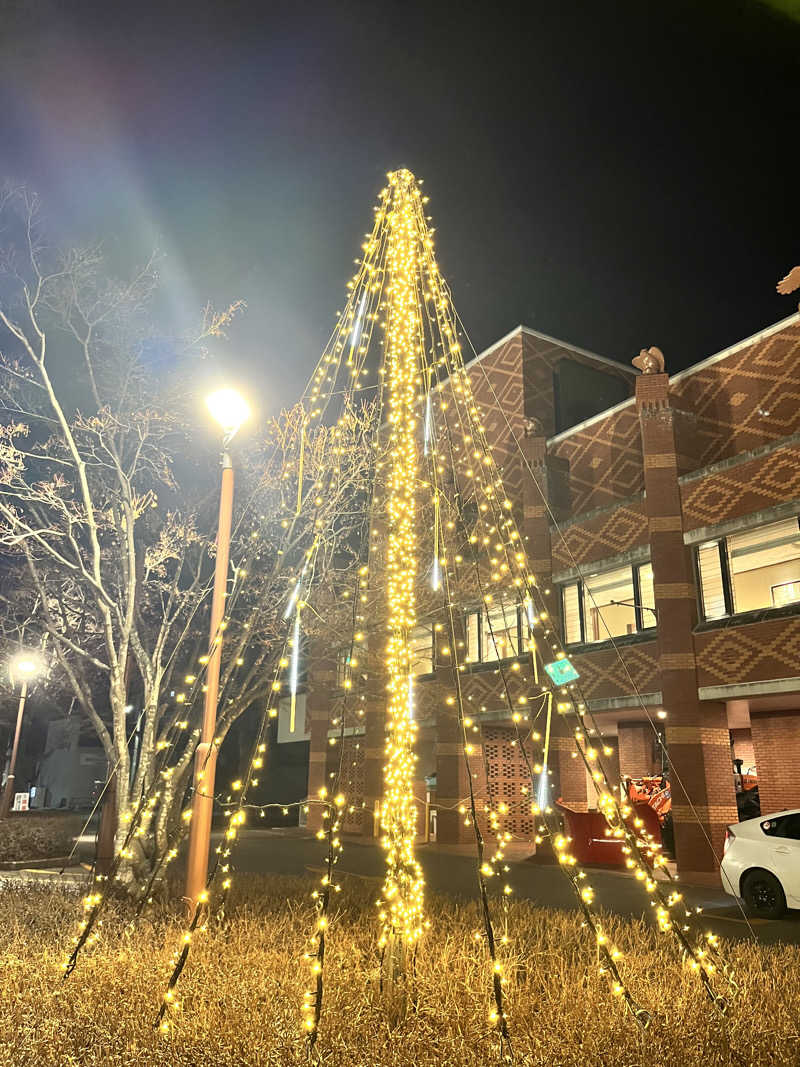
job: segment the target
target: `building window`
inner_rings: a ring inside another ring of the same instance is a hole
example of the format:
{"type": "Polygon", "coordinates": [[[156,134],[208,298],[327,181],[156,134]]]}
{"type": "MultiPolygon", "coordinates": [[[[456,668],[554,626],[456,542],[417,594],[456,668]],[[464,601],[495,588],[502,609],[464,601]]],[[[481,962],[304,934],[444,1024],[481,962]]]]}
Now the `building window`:
{"type": "Polygon", "coordinates": [[[636,615],[632,568],[628,566],[589,577],[583,582],[583,613],[585,621],[585,641],[594,642],[635,632],[636,628],[636,615]]]}
{"type": "Polygon", "coordinates": [[[651,629],[656,625],[652,563],[648,562],[634,567],[627,566],[604,572],[562,586],[562,614],[565,644],[592,643],[651,629]]]}
{"type": "Polygon", "coordinates": [[[800,602],[800,528],[797,517],[732,534],[727,537],[700,545],[697,550],[697,562],[703,619],[710,620],[725,616],[800,602]]]}
{"type": "Polygon", "coordinates": [[[466,654],[469,662],[494,662],[519,656],[522,647],[519,604],[501,603],[479,611],[468,612],[466,618],[466,654]]]}
{"type": "Polygon", "coordinates": [[[423,675],[432,673],[434,669],[434,629],[431,623],[416,625],[409,633],[408,640],[411,670],[414,675],[423,675]]]}
{"type": "Polygon", "coordinates": [[[726,561],[724,540],[704,543],[697,550],[697,562],[701,599],[701,611],[705,619],[718,619],[729,613],[726,584],[723,578],[723,566],[726,561]]]}
{"type": "Polygon", "coordinates": [[[350,647],[342,648],[337,651],[336,668],[336,684],[337,688],[343,688],[349,676],[350,656],[350,647]]]}
{"type": "Polygon", "coordinates": [[[576,582],[562,587],[562,612],[565,642],[568,644],[573,643],[580,643],[583,639],[582,616],[580,594],[580,583],[576,582]]]}
{"type": "Polygon", "coordinates": [[[634,576],[637,581],[638,587],[636,599],[640,606],[643,613],[643,626],[639,626],[640,629],[650,627],[655,624],[655,607],[654,584],[652,563],[649,562],[634,568],[634,576]]]}

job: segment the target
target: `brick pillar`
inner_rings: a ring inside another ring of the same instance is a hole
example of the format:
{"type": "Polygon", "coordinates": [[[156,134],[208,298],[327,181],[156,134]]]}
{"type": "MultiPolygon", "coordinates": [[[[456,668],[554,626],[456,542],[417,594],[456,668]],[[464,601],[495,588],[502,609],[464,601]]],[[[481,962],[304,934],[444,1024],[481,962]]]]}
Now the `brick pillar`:
{"type": "MultiPolygon", "coordinates": [[[[552,556],[550,514],[548,508],[551,492],[551,476],[548,462],[546,438],[542,424],[537,418],[527,418],[521,445],[527,463],[522,466],[522,492],[524,515],[522,526],[525,538],[528,561],[543,595],[555,630],[560,630],[561,602],[556,590],[551,590],[552,556]]],[[[553,797],[576,810],[586,811],[588,807],[587,778],[584,764],[577,755],[573,731],[574,722],[556,713],[554,700],[549,762],[555,778],[553,797]]],[[[545,648],[540,651],[544,659],[549,659],[549,649],[545,648]]]]}
{"type": "Polygon", "coordinates": [[[800,807],[800,711],[785,711],[751,712],[751,729],[758,783],[761,812],[766,815],[782,810],[800,807]]]}
{"type": "MultiPolygon", "coordinates": [[[[383,779],[385,760],[386,732],[385,728],[386,714],[386,703],[384,694],[371,677],[372,684],[368,684],[366,707],[364,719],[365,733],[361,740],[364,748],[364,813],[361,830],[362,836],[371,837],[376,836],[376,829],[374,815],[376,807],[382,800],[384,784],[383,779]]],[[[377,641],[384,635],[375,633],[370,636],[377,641]]],[[[380,827],[378,823],[377,834],[380,835],[380,827]]]]}
{"type": "Polygon", "coordinates": [[[619,771],[621,775],[632,777],[640,777],[652,775],[654,771],[653,749],[655,738],[652,727],[647,723],[619,722],[618,727],[619,755],[619,771]]]}
{"type": "Polygon", "coordinates": [[[675,773],[670,775],[677,864],[682,876],[714,885],[726,826],[737,819],[725,704],[700,704],[693,641],[697,600],[690,554],[684,542],[673,409],[670,405],[668,376],[664,373],[644,373],[636,380],[636,401],[640,421],[649,534],[653,570],[663,704],[668,713],[666,739],[675,773]]]}
{"type": "Polygon", "coordinates": [[[550,589],[552,570],[552,554],[549,503],[551,499],[551,475],[547,454],[547,443],[540,423],[535,419],[526,419],[524,435],[520,443],[526,462],[522,464],[521,476],[523,517],[520,527],[525,539],[525,548],[529,566],[536,578],[539,588],[542,593],[555,628],[559,625],[561,610],[560,598],[555,589],[550,589]]]}
{"type": "MultiPolygon", "coordinates": [[[[436,797],[437,811],[437,841],[444,843],[454,844],[474,841],[473,826],[464,823],[464,816],[457,810],[461,801],[468,807],[469,780],[464,751],[464,740],[458,720],[458,709],[455,701],[456,689],[452,666],[435,666],[435,681],[429,684],[430,699],[436,715],[435,753],[437,781],[436,797]]],[[[472,773],[481,765],[482,735],[470,733],[470,742],[474,747],[474,753],[470,758],[472,773]]],[[[456,611],[454,622],[456,649],[464,638],[462,615],[456,611]]],[[[462,674],[461,679],[465,698],[465,713],[470,714],[466,698],[469,683],[466,675],[462,674]]],[[[478,807],[481,812],[484,806],[482,797],[478,807]]],[[[443,643],[450,644],[449,639],[443,639],[443,643]]]]}
{"type": "Polygon", "coordinates": [[[323,825],[322,806],[313,802],[318,798],[320,788],[327,787],[328,732],[330,722],[332,693],[336,684],[336,671],[335,652],[330,646],[330,640],[318,639],[311,642],[309,658],[308,679],[306,697],[306,713],[309,724],[310,742],[309,750],[308,793],[310,800],[307,822],[309,829],[317,832],[323,825]]]}
{"type": "MultiPolygon", "coordinates": [[[[567,806],[575,810],[588,811],[587,775],[585,765],[578,754],[573,736],[551,736],[550,749],[550,763],[556,773],[557,779],[554,799],[558,799],[567,806]]],[[[554,715],[553,727],[557,725],[554,715]]]]}
{"type": "Polygon", "coordinates": [[[458,805],[462,801],[467,805],[468,781],[461,734],[455,709],[447,709],[438,713],[435,748],[437,781],[436,797],[437,811],[437,840],[442,843],[461,843],[473,839],[472,827],[464,825],[464,816],[458,812],[458,805]]]}

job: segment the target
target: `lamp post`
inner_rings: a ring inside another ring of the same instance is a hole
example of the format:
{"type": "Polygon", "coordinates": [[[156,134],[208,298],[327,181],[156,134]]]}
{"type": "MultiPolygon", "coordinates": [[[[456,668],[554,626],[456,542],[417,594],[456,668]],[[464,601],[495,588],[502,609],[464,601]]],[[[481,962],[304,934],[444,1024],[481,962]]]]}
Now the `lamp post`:
{"type": "Polygon", "coordinates": [[[214,742],[216,725],[222,640],[221,623],[224,617],[228,571],[234,483],[234,474],[229,447],[234,436],[250,413],[247,403],[235,390],[225,388],[211,394],[205,401],[212,416],[222,429],[222,472],[214,584],[211,612],[204,710],[200,741],[195,754],[192,811],[190,826],[185,897],[192,915],[206,884],[212,820],[217,748],[214,742]]]}
{"type": "Polygon", "coordinates": [[[25,652],[20,652],[11,660],[10,669],[10,676],[13,685],[15,677],[21,680],[20,696],[14,737],[8,775],[0,803],[0,819],[5,819],[9,813],[14,793],[15,781],[15,770],[28,687],[28,683],[41,671],[41,663],[39,658],[36,654],[25,652]]]}

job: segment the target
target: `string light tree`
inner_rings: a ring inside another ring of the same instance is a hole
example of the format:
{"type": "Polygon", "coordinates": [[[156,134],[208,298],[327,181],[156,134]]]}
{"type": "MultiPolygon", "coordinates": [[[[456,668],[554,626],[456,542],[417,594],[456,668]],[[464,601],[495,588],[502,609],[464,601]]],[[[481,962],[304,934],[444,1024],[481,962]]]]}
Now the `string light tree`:
{"type": "MultiPolygon", "coordinates": [[[[379,451],[380,522],[373,522],[376,483],[365,502],[371,531],[369,559],[356,584],[360,602],[366,602],[368,584],[383,607],[376,617],[366,607],[353,611],[347,682],[352,683],[353,652],[364,643],[365,615],[388,635],[381,672],[386,680],[384,706],[374,708],[385,734],[380,825],[387,865],[380,905],[380,939],[390,1014],[396,1016],[406,1008],[412,958],[426,928],[423,877],[415,852],[417,813],[414,794],[417,730],[415,680],[410,634],[420,618],[418,599],[426,619],[443,618],[431,631],[446,634],[449,644],[439,649],[453,675],[445,703],[456,713],[467,793],[460,813],[475,835],[482,930],[475,939],[486,943],[494,1004],[488,1018],[510,1054],[503,953],[508,937],[495,938],[488,881],[497,886],[508,839],[502,828],[503,804],[486,804],[487,823],[499,845],[486,861],[471,760],[482,747],[471,740],[477,725],[465,712],[464,676],[469,662],[458,617],[459,569],[466,555],[487,581],[484,601],[524,607],[533,644],[527,672],[516,655],[509,676],[498,670],[520,746],[539,739],[533,729],[532,705],[578,716],[574,745],[596,784],[611,833],[624,838],[637,879],[657,903],[660,929],[675,936],[713,998],[708,969],[669,914],[681,898],[662,900],[650,862],[614,805],[598,753],[588,747],[581,729],[585,706],[575,685],[562,670],[570,665],[556,638],[527,556],[461,356],[458,325],[449,295],[433,255],[433,240],[421,207],[424,201],[414,176],[403,170],[390,174],[348,293],[347,304],[304,400],[307,422],[321,418],[331,398],[361,387],[376,321],[384,330],[377,424],[385,426],[385,440],[373,442],[379,451]],[[466,519],[464,502],[474,503],[475,518],[466,519]],[[538,675],[537,650],[542,651],[543,674],[538,675]],[[432,550],[430,569],[421,559],[432,550]],[[424,603],[420,591],[430,576],[424,603]],[[465,545],[455,538],[466,531],[465,545]]],[[[308,957],[316,990],[306,994],[303,1023],[313,1050],[321,1011],[328,891],[341,847],[341,821],[353,799],[340,791],[342,758],[334,789],[328,795],[327,776],[315,784],[327,815],[328,860],[321,893],[315,893],[317,925],[308,957]]],[[[545,812],[562,868],[575,893],[597,945],[598,968],[641,1026],[650,1018],[629,993],[618,963],[620,956],[593,914],[593,893],[569,852],[569,840],[555,834],[545,812]]],[[[285,618],[297,650],[300,607],[314,609],[313,567],[301,567],[289,592],[285,618]]],[[[257,745],[227,831],[226,866],[244,815],[247,787],[259,756],[257,745]]],[[[294,689],[296,666],[284,655],[273,690],[294,689]]],[[[529,804],[547,769],[545,754],[530,770],[529,804]]],[[[165,1012],[188,950],[184,948],[158,1019],[166,1029],[165,1012]]],[[[320,512],[315,528],[320,536],[338,517],[320,512]]],[[[316,503],[324,510],[327,487],[313,486],[316,503]]],[[[338,739],[344,739],[345,719],[342,711],[338,739]]],[[[327,477],[337,478],[336,464],[327,477]]]]}
{"type": "Polygon", "coordinates": [[[387,949],[388,970],[387,977],[390,993],[405,997],[399,986],[406,974],[406,954],[415,947],[423,930],[423,876],[414,851],[418,817],[414,797],[416,724],[414,720],[414,684],[408,635],[415,625],[415,585],[417,573],[416,502],[418,475],[417,400],[421,378],[422,337],[418,309],[419,254],[415,198],[420,195],[412,174],[405,169],[391,174],[392,199],[388,214],[386,351],[385,356],[389,434],[389,469],[387,477],[387,531],[386,575],[389,641],[387,647],[387,732],[384,799],[380,811],[386,862],[380,946],[387,949]]]}
{"type": "MultiPolygon", "coordinates": [[[[381,253],[363,278],[364,295],[359,294],[357,278],[350,285],[349,306],[363,307],[366,293],[379,293],[372,306],[383,312],[384,352],[380,369],[382,412],[388,438],[380,443],[386,462],[379,462],[381,514],[371,513],[372,540],[369,567],[374,603],[364,611],[373,626],[388,633],[383,670],[386,679],[385,704],[372,712],[380,717],[385,743],[380,820],[381,841],[386,852],[386,870],[380,906],[382,976],[389,1016],[399,1018],[406,1010],[409,989],[410,960],[428,924],[424,917],[424,881],[414,849],[418,823],[414,789],[416,770],[415,672],[409,638],[417,623],[416,599],[425,578],[419,565],[420,530],[434,528],[434,558],[430,578],[441,612],[446,560],[443,548],[443,519],[436,479],[429,470],[435,455],[430,387],[433,375],[430,361],[444,340],[422,311],[431,294],[422,274],[426,248],[432,244],[430,234],[418,224],[423,198],[418,184],[409,170],[392,172],[376,212],[377,235],[364,245],[366,255],[381,253]]],[[[472,821],[475,830],[484,935],[489,951],[495,1005],[489,1018],[507,1044],[508,1040],[503,989],[505,981],[498,958],[486,882],[502,859],[500,846],[490,861],[483,858],[483,841],[476,816],[472,821]]],[[[320,1011],[323,933],[315,934],[317,950],[309,955],[316,990],[306,995],[305,1022],[313,1048],[320,1011]]],[[[500,844],[506,839],[493,812],[490,827],[500,844]]],[[[462,736],[465,730],[461,701],[457,704],[462,736]]],[[[324,778],[318,795],[328,795],[324,778]]],[[[328,833],[335,822],[328,818],[328,833]]],[[[470,808],[477,810],[473,794],[470,808]]]]}
{"type": "MultiPolygon", "coordinates": [[[[587,743],[582,721],[586,708],[570,664],[554,632],[506,492],[461,354],[460,324],[436,260],[418,185],[408,170],[389,174],[388,202],[384,191],[377,213],[385,243],[384,317],[385,349],[383,368],[389,443],[386,580],[388,599],[386,744],[381,824],[387,863],[381,914],[381,946],[387,950],[389,984],[403,980],[406,949],[417,944],[424,928],[422,879],[414,852],[416,817],[413,801],[416,731],[414,681],[408,636],[418,619],[415,598],[424,571],[417,556],[428,548],[418,543],[416,519],[428,508],[433,518],[432,588],[441,592],[450,619],[444,628],[451,642],[439,651],[449,656],[455,685],[446,703],[457,708],[470,795],[460,807],[465,822],[473,827],[479,856],[479,883],[492,966],[495,1006],[489,1017],[506,1039],[503,964],[497,957],[485,881],[503,869],[503,805],[486,805],[486,821],[500,844],[490,862],[480,862],[483,846],[472,783],[471,760],[483,746],[473,744],[466,731],[475,732],[475,721],[465,715],[460,677],[469,661],[461,651],[465,644],[455,616],[447,570],[457,571],[463,548],[444,532],[457,524],[441,518],[446,506],[463,521],[464,482],[470,486],[477,516],[467,539],[470,553],[481,552],[488,592],[481,596],[488,607],[509,598],[513,612],[523,607],[530,635],[530,676],[524,673],[522,654],[513,661],[511,678],[519,693],[512,698],[504,669],[502,686],[520,749],[541,739],[527,711],[533,700],[548,711],[541,761],[529,765],[528,805],[536,795],[547,809],[546,780],[550,709],[576,717],[575,755],[585,765],[598,792],[598,807],[609,823],[609,834],[622,839],[631,870],[654,906],[661,931],[674,935],[691,970],[699,975],[713,1004],[725,1011],[725,1000],[713,991],[706,947],[694,948],[685,935],[688,913],[671,917],[676,907],[682,911],[680,893],[661,894],[654,873],[662,858],[652,852],[637,825],[628,825],[629,810],[615,801],[597,749],[587,743]],[[459,456],[453,451],[452,434],[460,436],[459,456]]],[[[592,910],[594,895],[547,810],[543,812],[546,831],[553,837],[560,865],[576,894],[598,948],[598,968],[641,1026],[646,1026],[650,1015],[631,997],[618,966],[621,953],[609,942],[592,910]]],[[[591,721],[600,749],[608,755],[599,726],[591,721]]]]}

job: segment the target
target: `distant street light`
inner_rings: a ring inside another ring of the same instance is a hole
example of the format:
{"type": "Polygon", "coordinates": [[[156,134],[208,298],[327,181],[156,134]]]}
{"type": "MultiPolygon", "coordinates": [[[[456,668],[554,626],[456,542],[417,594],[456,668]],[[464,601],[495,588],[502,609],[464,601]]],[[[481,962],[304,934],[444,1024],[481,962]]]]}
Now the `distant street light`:
{"type": "Polygon", "coordinates": [[[185,894],[192,914],[207,882],[217,751],[214,741],[216,724],[222,642],[221,624],[224,618],[228,571],[233,499],[234,475],[229,448],[234,435],[250,415],[250,408],[245,399],[233,389],[224,388],[210,395],[206,401],[209,412],[223,430],[222,473],[214,586],[211,612],[205,699],[201,737],[195,755],[194,780],[185,894]]]}
{"type": "Polygon", "coordinates": [[[223,388],[209,395],[206,400],[207,408],[214,419],[224,431],[227,439],[223,447],[228,444],[240,427],[250,416],[251,412],[246,400],[236,390],[229,388],[223,388]]]}
{"type": "Polygon", "coordinates": [[[15,781],[15,770],[24,711],[29,681],[33,680],[42,671],[42,663],[40,657],[35,653],[22,651],[11,659],[9,669],[12,685],[16,684],[15,680],[19,679],[21,684],[17,718],[8,775],[0,803],[0,820],[6,818],[11,808],[14,793],[15,781]]]}

